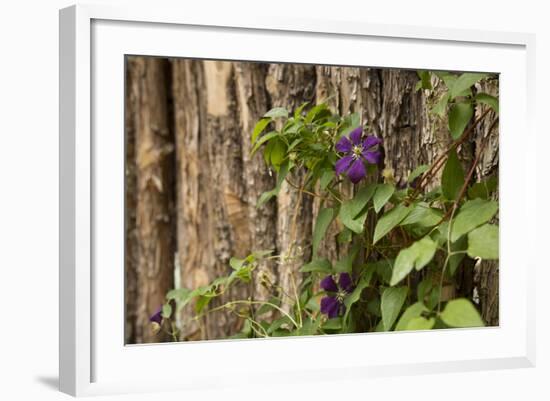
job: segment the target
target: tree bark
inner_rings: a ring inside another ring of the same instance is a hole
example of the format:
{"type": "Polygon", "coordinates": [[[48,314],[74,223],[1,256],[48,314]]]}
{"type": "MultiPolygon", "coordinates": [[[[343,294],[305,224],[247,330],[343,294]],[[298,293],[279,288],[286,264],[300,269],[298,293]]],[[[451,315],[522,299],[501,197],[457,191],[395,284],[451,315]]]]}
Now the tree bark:
{"type": "MultiPolygon", "coordinates": [[[[476,266],[475,273],[476,289],[479,295],[479,300],[482,316],[488,325],[495,326],[499,325],[499,265],[498,261],[482,261],[476,266]]],[[[482,146],[482,141],[487,140],[487,144],[479,165],[475,172],[479,182],[492,177],[498,178],[499,154],[499,128],[498,123],[489,131],[498,116],[491,110],[486,119],[482,121],[476,130],[473,142],[474,149],[478,149],[482,146]]],[[[499,90],[497,81],[491,81],[482,84],[478,90],[497,97],[498,99],[499,90]]],[[[482,114],[487,106],[483,106],[476,109],[476,118],[482,114]]],[[[499,194],[498,189],[494,195],[494,199],[498,200],[499,194]]],[[[496,217],[494,222],[498,222],[498,217],[496,217]]]]}
{"type": "MultiPolygon", "coordinates": [[[[229,261],[231,257],[242,258],[254,251],[272,249],[276,254],[287,255],[279,263],[263,262],[257,270],[287,294],[292,294],[301,279],[298,269],[311,258],[311,235],[321,202],[295,190],[304,180],[304,173],[292,173],[277,197],[257,209],[256,204],[261,194],[275,187],[274,174],[267,169],[260,152],[250,157],[250,137],[256,122],[272,107],[282,106],[292,110],[306,100],[313,104],[325,101],[342,115],[358,111],[368,131],[382,138],[385,155],[381,168],[385,172],[374,180],[393,180],[398,185],[404,185],[411,171],[419,165],[432,163],[452,143],[445,120],[428,111],[444,90],[444,84],[433,78],[434,92],[415,89],[418,77],[415,71],[389,69],[173,59],[170,71],[166,60],[137,57],[129,63],[126,134],[127,138],[126,299],[136,298],[137,312],[127,303],[127,340],[152,341],[143,331],[148,317],[173,285],[173,271],[177,270],[181,286],[192,289],[206,284],[218,277],[230,273],[229,261]],[[173,210],[171,202],[176,198],[177,230],[173,229],[173,210]],[[171,127],[170,99],[173,95],[173,133],[171,127]],[[137,210],[135,217],[128,210],[133,208],[137,210]],[[175,156],[171,151],[175,140],[175,156]]],[[[227,337],[240,330],[240,320],[224,310],[208,316],[199,323],[189,321],[192,304],[179,317],[185,339],[210,339],[227,337]]],[[[476,269],[475,277],[467,277],[470,292],[477,288],[482,315],[490,325],[498,323],[498,263],[483,262],[476,269]]],[[[318,255],[335,261],[345,254],[349,245],[336,242],[336,235],[341,229],[335,219],[321,244],[318,255]]],[[[498,162],[498,130],[492,131],[489,149],[476,173],[477,181],[496,173],[498,162]]],[[[215,307],[228,300],[246,297],[265,299],[269,292],[257,280],[250,288],[238,287],[211,304],[215,307]]],[[[491,115],[476,131],[470,142],[464,144],[465,166],[472,161],[495,115],[491,115]]],[[[344,179],[338,189],[347,197],[352,195],[353,187],[344,179]]],[[[498,83],[479,89],[498,95],[498,83]]]]}
{"type": "Polygon", "coordinates": [[[137,275],[138,247],[136,228],[136,214],[137,192],[135,152],[135,122],[137,110],[136,102],[138,94],[133,90],[136,88],[133,84],[132,79],[132,71],[136,68],[132,60],[127,61],[126,79],[125,126],[125,309],[126,313],[125,326],[125,343],[135,343],[136,339],[137,297],[137,275]]]}
{"type": "Polygon", "coordinates": [[[135,342],[156,342],[166,337],[156,335],[150,331],[149,317],[164,301],[165,293],[174,286],[174,265],[175,239],[173,231],[173,140],[169,128],[169,118],[167,84],[169,82],[166,75],[168,63],[166,59],[137,57],[129,59],[132,91],[136,96],[135,128],[135,148],[137,196],[136,203],[136,228],[138,248],[138,256],[136,265],[137,277],[137,293],[136,302],[138,306],[135,330],[135,342]]]}

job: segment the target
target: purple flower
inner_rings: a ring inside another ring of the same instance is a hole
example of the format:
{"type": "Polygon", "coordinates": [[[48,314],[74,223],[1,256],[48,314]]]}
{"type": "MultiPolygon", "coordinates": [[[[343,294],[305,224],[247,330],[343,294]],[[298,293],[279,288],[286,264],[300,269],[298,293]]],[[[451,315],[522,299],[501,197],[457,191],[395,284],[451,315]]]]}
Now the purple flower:
{"type": "Polygon", "coordinates": [[[356,184],[367,175],[364,161],[371,164],[378,164],[381,158],[381,153],[373,148],[382,142],[381,139],[371,135],[362,138],[362,127],[358,127],[350,133],[349,138],[344,136],[337,143],[335,147],[337,151],[344,154],[343,157],[336,162],[335,169],[337,176],[345,172],[352,182],[356,184]]]}
{"type": "Polygon", "coordinates": [[[340,273],[337,284],[332,275],[326,276],[320,283],[321,288],[330,294],[321,299],[320,307],[321,313],[325,314],[330,318],[334,318],[344,313],[346,308],[344,304],[344,300],[347,295],[353,291],[354,287],[350,274],[346,273],[340,273]]]}
{"type": "Polygon", "coordinates": [[[149,321],[152,323],[156,323],[159,325],[161,325],[162,321],[162,307],[158,307],[158,308],[154,314],[150,316],[149,321]]]}

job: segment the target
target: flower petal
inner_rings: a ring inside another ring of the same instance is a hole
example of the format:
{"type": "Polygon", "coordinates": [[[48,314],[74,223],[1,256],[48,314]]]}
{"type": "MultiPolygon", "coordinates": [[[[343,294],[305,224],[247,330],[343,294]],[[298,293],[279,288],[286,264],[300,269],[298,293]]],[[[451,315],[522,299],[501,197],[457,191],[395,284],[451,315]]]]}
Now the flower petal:
{"type": "Polygon", "coordinates": [[[340,289],[346,292],[346,293],[350,293],[353,289],[353,284],[352,279],[349,273],[341,273],[339,277],[339,282],[338,282],[340,289]]]}
{"type": "Polygon", "coordinates": [[[368,135],[363,141],[363,147],[364,149],[368,149],[381,143],[382,143],[382,140],[379,138],[372,135],[368,135]]]}
{"type": "Polygon", "coordinates": [[[368,162],[371,164],[377,164],[380,162],[381,158],[381,152],[377,151],[364,151],[363,150],[362,155],[366,160],[368,162]]]}
{"type": "Polygon", "coordinates": [[[335,171],[338,176],[346,171],[347,171],[353,160],[353,156],[345,156],[337,161],[335,165],[335,171]]]}
{"type": "Polygon", "coordinates": [[[152,322],[157,323],[160,325],[162,321],[162,307],[159,307],[154,314],[150,316],[149,321],[152,322]]]}
{"type": "Polygon", "coordinates": [[[362,128],[363,127],[358,127],[351,132],[349,136],[353,145],[357,145],[357,146],[361,144],[362,128]]]}
{"type": "Polygon", "coordinates": [[[335,147],[337,151],[343,153],[347,153],[351,152],[352,148],[352,144],[349,139],[345,136],[344,136],[336,143],[335,147]]]}
{"type": "Polygon", "coordinates": [[[320,283],[320,287],[326,291],[335,292],[339,291],[336,283],[331,275],[327,275],[320,283]]]}
{"type": "Polygon", "coordinates": [[[337,300],[336,297],[328,296],[323,298],[322,297],[320,304],[320,309],[321,313],[328,315],[329,318],[333,318],[337,317],[340,309],[340,304],[337,300]]]}
{"type": "Polygon", "coordinates": [[[352,183],[356,184],[364,178],[366,174],[366,170],[363,162],[361,159],[357,159],[352,163],[351,168],[347,171],[348,176],[352,182],[352,183]]]}

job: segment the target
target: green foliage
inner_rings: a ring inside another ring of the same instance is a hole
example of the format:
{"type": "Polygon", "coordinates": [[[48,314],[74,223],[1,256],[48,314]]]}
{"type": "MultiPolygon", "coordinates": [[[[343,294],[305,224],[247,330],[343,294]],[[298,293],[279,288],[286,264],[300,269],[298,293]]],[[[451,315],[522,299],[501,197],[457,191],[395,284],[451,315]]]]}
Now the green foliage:
{"type": "Polygon", "coordinates": [[[378,213],[384,206],[389,200],[395,191],[395,187],[390,184],[379,184],[376,188],[373,199],[374,207],[375,212],[378,213]]]}
{"type": "Polygon", "coordinates": [[[333,219],[334,215],[334,208],[325,208],[320,210],[318,214],[313,233],[312,241],[313,253],[314,256],[317,255],[318,246],[322,240],[325,235],[326,231],[333,219]]]}
{"type": "Polygon", "coordinates": [[[468,233],[468,246],[467,250],[468,256],[474,258],[479,257],[483,259],[499,259],[499,231],[498,226],[494,225],[486,224],[468,233]]]}
{"type": "Polygon", "coordinates": [[[454,242],[461,236],[467,233],[490,220],[496,213],[498,209],[498,203],[495,201],[491,201],[479,199],[474,199],[464,203],[452,224],[451,241],[454,242]]]}
{"type": "Polygon", "coordinates": [[[459,160],[455,149],[450,151],[450,152],[442,174],[441,187],[443,195],[449,200],[456,200],[462,187],[464,184],[464,172],[461,164],[459,160]]]}
{"type": "Polygon", "coordinates": [[[460,138],[471,119],[474,113],[474,109],[472,104],[468,102],[460,102],[462,103],[457,103],[452,106],[449,112],[449,120],[448,124],[449,130],[453,139],[457,139],[460,138]]]}
{"type": "Polygon", "coordinates": [[[411,246],[400,251],[395,261],[391,278],[390,285],[394,286],[404,278],[412,271],[413,267],[417,270],[420,270],[430,262],[434,256],[438,245],[428,237],[425,237],[420,240],[412,244],[411,246]]]}
{"type": "Polygon", "coordinates": [[[444,323],[451,327],[475,327],[484,326],[484,323],[476,308],[474,306],[469,300],[462,298],[449,301],[442,312],[440,316],[444,323]]]}
{"type": "MultiPolygon", "coordinates": [[[[466,299],[441,299],[443,280],[455,282],[464,263],[476,258],[498,259],[498,226],[491,223],[498,210],[498,203],[494,200],[498,182],[494,177],[478,182],[467,182],[459,155],[466,128],[472,121],[474,109],[479,107],[490,108],[498,114],[498,99],[476,90],[477,83],[490,77],[486,74],[419,71],[418,89],[429,95],[434,89],[431,84],[443,85],[447,88],[433,104],[432,112],[447,122],[450,134],[447,160],[441,172],[441,182],[436,182],[440,166],[419,165],[398,182],[389,174],[382,174],[375,165],[365,164],[368,172],[364,180],[350,188],[347,175],[335,175],[335,163],[343,156],[335,150],[336,142],[361,125],[361,112],[340,116],[323,103],[315,105],[304,103],[292,110],[277,106],[260,118],[251,133],[251,157],[263,158],[269,171],[276,175],[276,186],[259,197],[256,207],[261,208],[278,195],[286,180],[290,191],[302,192],[301,197],[316,197],[315,218],[310,243],[298,243],[293,236],[297,227],[290,227],[291,246],[273,255],[271,251],[254,252],[243,258],[229,258],[227,272],[207,285],[192,289],[179,288],[168,292],[162,310],[163,319],[171,320],[184,309],[194,313],[192,320],[199,321],[220,311],[233,314],[242,322],[242,330],[232,338],[275,337],[372,331],[430,330],[446,327],[476,327],[484,324],[475,305],[466,299]],[[284,266],[300,266],[290,277],[290,288],[283,288],[259,266],[284,266]],[[349,274],[353,282],[349,289],[338,288],[338,292],[320,289],[320,281],[330,275],[338,284],[342,274],[349,274]],[[235,300],[226,300],[235,285],[241,289],[255,288],[259,285],[265,289],[266,298],[257,299],[255,294],[235,300]],[[329,318],[321,306],[322,298],[337,297],[339,310],[337,318],[329,318]],[[324,240],[330,231],[330,240],[336,240],[338,258],[323,249],[324,240]]],[[[311,212],[294,208],[295,213],[311,212]]],[[[386,160],[386,169],[392,165],[386,160]]]]}
{"type": "Polygon", "coordinates": [[[428,90],[432,89],[430,74],[430,72],[425,70],[418,70],[417,73],[420,79],[416,86],[416,90],[423,89],[428,89],[428,90]]]}
{"type": "Polygon", "coordinates": [[[455,98],[455,97],[463,95],[466,91],[476,83],[488,75],[484,73],[462,73],[449,87],[449,91],[451,98],[455,98]]]}
{"type": "Polygon", "coordinates": [[[373,244],[377,243],[379,240],[387,234],[402,221],[406,218],[412,209],[410,207],[403,204],[399,204],[386,213],[378,220],[374,233],[373,244]]]}
{"type": "Polygon", "coordinates": [[[408,287],[390,287],[392,288],[387,288],[382,292],[381,303],[381,308],[383,327],[385,331],[389,331],[392,327],[398,316],[405,302],[408,291],[408,287]]]}
{"type": "Polygon", "coordinates": [[[475,99],[478,103],[485,104],[489,106],[493,109],[494,112],[499,113],[499,102],[497,98],[486,93],[478,93],[475,97],[475,99]]]}
{"type": "Polygon", "coordinates": [[[332,265],[330,261],[325,258],[320,259],[315,259],[305,265],[301,267],[299,271],[303,273],[308,273],[313,272],[329,274],[332,270],[332,265]]]}
{"type": "Polygon", "coordinates": [[[409,330],[429,330],[433,328],[435,324],[436,320],[433,316],[428,316],[429,310],[422,302],[417,302],[408,307],[403,313],[397,324],[395,328],[396,331],[409,330]]]}

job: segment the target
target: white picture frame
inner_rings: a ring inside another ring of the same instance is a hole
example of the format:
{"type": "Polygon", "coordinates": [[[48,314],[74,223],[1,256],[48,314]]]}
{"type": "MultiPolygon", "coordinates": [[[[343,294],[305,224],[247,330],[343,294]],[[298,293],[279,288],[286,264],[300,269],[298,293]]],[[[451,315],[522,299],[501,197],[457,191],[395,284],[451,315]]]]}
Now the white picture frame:
{"type": "Polygon", "coordinates": [[[522,227],[535,232],[536,210],[527,200],[528,188],[534,188],[535,134],[532,127],[534,104],[534,36],[528,34],[427,28],[395,25],[375,25],[359,21],[325,21],[276,16],[234,16],[193,14],[189,9],[166,9],[80,5],[60,10],[60,390],[76,396],[97,394],[196,389],[239,385],[236,379],[243,374],[259,383],[313,380],[360,379],[379,376],[535,366],[534,278],[536,252],[528,252],[533,246],[520,232],[522,227]],[[123,244],[123,203],[119,198],[123,189],[123,54],[299,62],[431,69],[499,72],[501,76],[500,216],[501,236],[501,325],[496,328],[468,329],[425,332],[365,334],[282,339],[230,341],[125,346],[123,338],[123,244]],[[174,363],[183,359],[194,362],[185,365],[174,374],[174,363]],[[318,49],[321,45],[331,49],[330,55],[303,49],[318,49]],[[257,359],[270,361],[266,366],[249,363],[257,359]],[[348,357],[334,352],[348,349],[348,357]],[[203,362],[216,357],[215,366],[203,362]],[[455,346],[443,348],[443,344],[452,342],[455,346]]]}

